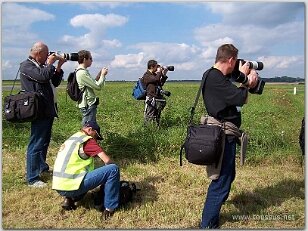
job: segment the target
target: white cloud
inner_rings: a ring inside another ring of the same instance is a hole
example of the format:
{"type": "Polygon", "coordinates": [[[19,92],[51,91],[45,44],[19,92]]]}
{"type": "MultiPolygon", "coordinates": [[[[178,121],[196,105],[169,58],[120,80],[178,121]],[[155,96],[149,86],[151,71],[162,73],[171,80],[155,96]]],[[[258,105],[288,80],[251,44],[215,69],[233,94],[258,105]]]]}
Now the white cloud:
{"type": "Polygon", "coordinates": [[[3,22],[3,27],[5,28],[17,26],[18,27],[23,27],[28,28],[29,26],[35,22],[44,21],[54,20],[55,16],[51,14],[41,10],[33,8],[27,7],[14,3],[3,3],[2,8],[3,15],[1,16],[6,19],[3,22]]]}
{"type": "Polygon", "coordinates": [[[65,44],[70,46],[81,47],[84,49],[89,49],[93,48],[97,46],[97,38],[91,34],[88,33],[83,35],[82,36],[76,37],[69,35],[64,35],[61,41],[63,44],[64,46],[65,44]]]}
{"type": "Polygon", "coordinates": [[[193,45],[188,45],[184,43],[169,43],[153,42],[151,43],[140,43],[133,46],[132,47],[140,50],[144,53],[146,57],[150,58],[155,59],[163,65],[173,63],[187,62],[200,53],[201,50],[197,47],[193,45]]]}
{"type": "Polygon", "coordinates": [[[303,11],[304,7],[304,3],[296,3],[292,2],[291,4],[287,2],[265,3],[259,2],[238,2],[234,3],[230,2],[224,2],[223,4],[220,2],[206,4],[213,12],[221,15],[224,24],[235,25],[246,25],[248,24],[256,26],[269,27],[274,27],[280,24],[283,24],[291,21],[295,21],[297,16],[298,12],[303,11]]]}
{"type": "Polygon", "coordinates": [[[150,43],[140,43],[130,47],[141,51],[135,54],[128,54],[116,55],[114,59],[111,63],[112,68],[127,68],[125,69],[133,68],[137,70],[146,69],[146,65],[148,60],[153,59],[157,60],[160,64],[165,66],[170,65],[175,66],[175,71],[186,71],[191,75],[190,78],[195,77],[191,73],[192,70],[196,70],[198,69],[201,74],[203,67],[207,62],[200,57],[202,50],[194,45],[188,45],[184,43],[166,43],[154,42],[150,43]]]}
{"type": "Polygon", "coordinates": [[[32,24],[37,22],[54,20],[55,16],[51,14],[41,10],[24,6],[19,4],[6,2],[2,4],[2,19],[6,19],[2,21],[2,42],[5,44],[21,44],[31,43],[38,38],[37,34],[36,34],[30,30],[32,24]]]}
{"type": "Polygon", "coordinates": [[[74,27],[83,27],[89,30],[89,32],[80,36],[64,35],[61,40],[62,45],[69,45],[76,44],[76,47],[81,47],[84,49],[91,49],[100,48],[101,45],[105,45],[108,47],[121,47],[121,42],[116,39],[111,40],[107,40],[103,39],[106,29],[113,27],[122,26],[128,22],[128,18],[126,17],[114,14],[109,14],[105,15],[99,14],[81,14],[83,15],[78,15],[74,17],[70,20],[70,24],[74,27]]]}
{"type": "Polygon", "coordinates": [[[223,4],[217,2],[206,4],[211,11],[221,16],[222,22],[201,27],[195,29],[194,32],[195,39],[200,43],[203,48],[202,57],[207,60],[215,59],[217,47],[224,43],[233,43],[239,50],[239,57],[252,60],[258,57],[262,57],[266,70],[265,72],[273,72],[278,69],[283,69],[290,68],[294,65],[302,69],[299,65],[299,61],[304,59],[302,55],[278,56],[273,55],[283,53],[279,48],[286,47],[294,47],[294,43],[304,48],[304,21],[298,18],[299,12],[303,11],[303,3],[256,3],[250,2],[236,3],[226,2],[223,4]]]}
{"type": "Polygon", "coordinates": [[[119,40],[115,39],[111,40],[102,40],[102,44],[104,47],[113,48],[118,48],[122,46],[121,42],[119,40]]]}
{"type": "Polygon", "coordinates": [[[116,68],[139,68],[143,67],[141,64],[144,59],[144,54],[145,53],[141,52],[137,54],[118,55],[115,55],[115,57],[113,61],[111,63],[111,67],[116,68]]]}
{"type": "Polygon", "coordinates": [[[179,70],[188,71],[189,71],[193,70],[197,68],[197,64],[198,64],[197,62],[193,60],[194,61],[179,63],[175,65],[175,71],[179,70]]]}
{"type": "Polygon", "coordinates": [[[112,9],[120,7],[127,6],[131,5],[131,3],[117,2],[93,2],[87,1],[89,2],[85,2],[75,3],[82,6],[82,8],[89,10],[97,10],[99,8],[108,8],[112,9]]]}
{"type": "Polygon", "coordinates": [[[207,53],[213,54],[212,53],[213,48],[217,49],[218,46],[224,43],[233,43],[239,50],[240,55],[252,55],[261,54],[265,55],[269,54],[269,50],[272,48],[268,44],[276,45],[276,41],[283,42],[287,42],[297,40],[303,44],[303,37],[293,38],[300,34],[303,35],[304,26],[303,22],[294,22],[282,25],[279,25],[272,29],[261,27],[254,27],[245,25],[237,26],[235,30],[233,25],[216,24],[194,29],[195,39],[200,42],[200,44],[210,51],[204,51],[204,56],[207,56],[207,53]]]}
{"type": "Polygon", "coordinates": [[[126,17],[114,14],[109,14],[105,15],[99,14],[81,14],[83,15],[78,15],[71,19],[70,22],[72,26],[77,27],[83,27],[89,29],[90,31],[94,31],[100,33],[100,31],[104,31],[106,28],[111,27],[121,26],[125,24],[128,20],[126,17]]]}
{"type": "Polygon", "coordinates": [[[286,69],[291,67],[295,65],[304,64],[304,61],[302,56],[268,56],[266,57],[262,56],[264,57],[259,57],[258,60],[263,62],[265,67],[268,69],[274,68],[281,69],[286,69]]]}

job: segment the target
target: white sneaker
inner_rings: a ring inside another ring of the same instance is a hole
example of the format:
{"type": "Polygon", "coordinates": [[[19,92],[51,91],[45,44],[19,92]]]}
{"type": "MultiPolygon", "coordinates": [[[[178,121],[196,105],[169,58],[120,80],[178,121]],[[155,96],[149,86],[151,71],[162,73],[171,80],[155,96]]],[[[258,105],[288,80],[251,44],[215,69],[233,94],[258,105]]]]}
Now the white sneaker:
{"type": "Polygon", "coordinates": [[[33,182],[35,183],[29,184],[28,185],[28,186],[38,188],[46,187],[48,185],[44,182],[39,180],[37,181],[33,182]]]}

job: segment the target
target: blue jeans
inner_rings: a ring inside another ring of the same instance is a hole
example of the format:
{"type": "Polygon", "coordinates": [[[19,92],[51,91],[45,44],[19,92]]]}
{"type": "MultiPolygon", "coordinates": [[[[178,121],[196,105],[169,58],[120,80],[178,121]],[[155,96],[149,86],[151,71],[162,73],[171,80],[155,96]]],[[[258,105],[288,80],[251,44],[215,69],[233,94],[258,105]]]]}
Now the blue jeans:
{"type": "Polygon", "coordinates": [[[27,159],[26,163],[27,167],[27,180],[29,184],[31,184],[39,180],[39,174],[45,171],[49,171],[49,166],[46,161],[47,152],[51,137],[51,132],[54,118],[44,118],[31,122],[31,133],[29,142],[27,150],[27,159]]]}
{"type": "Polygon", "coordinates": [[[213,228],[211,229],[219,228],[219,218],[220,210],[222,205],[228,198],[231,187],[231,185],[235,178],[235,163],[236,147],[236,143],[235,138],[227,139],[231,137],[226,137],[225,144],[225,149],[219,178],[216,180],[212,180],[209,186],[206,199],[203,210],[201,224],[201,228],[213,228]]]}
{"type": "Polygon", "coordinates": [[[113,164],[109,164],[98,168],[86,174],[78,190],[70,191],[65,191],[57,190],[60,195],[66,197],[77,198],[84,195],[90,190],[102,185],[103,185],[104,189],[104,207],[110,209],[116,209],[119,205],[119,201],[120,179],[120,171],[117,165],[113,164]]]}
{"type": "Polygon", "coordinates": [[[82,119],[82,126],[88,121],[94,121],[96,122],[97,106],[98,105],[90,105],[92,106],[80,108],[80,110],[82,114],[83,118],[82,119]]]}

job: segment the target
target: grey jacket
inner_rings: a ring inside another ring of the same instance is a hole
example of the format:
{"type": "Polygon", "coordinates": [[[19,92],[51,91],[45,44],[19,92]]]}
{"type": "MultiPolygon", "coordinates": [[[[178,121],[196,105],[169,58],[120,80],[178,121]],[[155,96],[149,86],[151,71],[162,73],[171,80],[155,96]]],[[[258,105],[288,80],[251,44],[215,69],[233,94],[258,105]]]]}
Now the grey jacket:
{"type": "Polygon", "coordinates": [[[54,97],[53,90],[51,84],[55,87],[57,87],[60,85],[63,75],[63,70],[59,73],[55,71],[55,67],[52,65],[39,65],[31,56],[27,60],[23,61],[20,65],[20,71],[21,89],[25,91],[35,91],[40,92],[43,97],[44,110],[40,114],[40,118],[50,118],[57,117],[57,113],[56,106],[54,101],[54,97]]]}
{"type": "MultiPolygon", "coordinates": [[[[245,164],[244,163],[244,158],[246,154],[246,150],[248,139],[248,138],[247,134],[239,130],[237,126],[230,122],[223,122],[223,123],[219,121],[213,117],[209,116],[202,116],[200,120],[201,125],[202,124],[217,125],[222,126],[224,131],[225,135],[232,135],[238,138],[239,138],[241,145],[241,165],[245,164]]],[[[221,169],[222,161],[224,154],[225,139],[223,139],[222,146],[222,152],[217,166],[216,168],[215,164],[209,165],[206,166],[207,175],[210,179],[215,180],[219,178],[221,169]]]]}

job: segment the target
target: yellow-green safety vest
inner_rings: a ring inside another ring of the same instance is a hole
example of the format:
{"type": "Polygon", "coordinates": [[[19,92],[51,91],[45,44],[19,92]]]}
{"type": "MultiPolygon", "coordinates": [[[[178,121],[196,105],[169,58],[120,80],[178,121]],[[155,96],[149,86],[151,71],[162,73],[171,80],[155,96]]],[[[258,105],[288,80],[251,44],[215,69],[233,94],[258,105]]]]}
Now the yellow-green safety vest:
{"type": "Polygon", "coordinates": [[[52,189],[58,190],[69,191],[77,190],[79,187],[86,173],[94,169],[94,158],[86,155],[83,151],[83,143],[92,138],[92,137],[82,132],[77,132],[62,144],[58,153],[54,166],[53,174],[52,189]]]}

